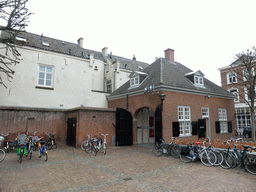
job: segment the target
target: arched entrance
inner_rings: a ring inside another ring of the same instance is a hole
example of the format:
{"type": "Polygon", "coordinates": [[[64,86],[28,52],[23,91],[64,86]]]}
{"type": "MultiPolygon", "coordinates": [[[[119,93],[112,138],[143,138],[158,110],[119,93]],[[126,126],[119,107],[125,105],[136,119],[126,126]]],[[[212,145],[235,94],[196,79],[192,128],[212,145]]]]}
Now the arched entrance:
{"type": "Polygon", "coordinates": [[[138,144],[147,143],[154,143],[155,141],[155,128],[154,123],[155,125],[154,115],[154,111],[148,108],[141,108],[137,114],[137,142],[138,144]]]}

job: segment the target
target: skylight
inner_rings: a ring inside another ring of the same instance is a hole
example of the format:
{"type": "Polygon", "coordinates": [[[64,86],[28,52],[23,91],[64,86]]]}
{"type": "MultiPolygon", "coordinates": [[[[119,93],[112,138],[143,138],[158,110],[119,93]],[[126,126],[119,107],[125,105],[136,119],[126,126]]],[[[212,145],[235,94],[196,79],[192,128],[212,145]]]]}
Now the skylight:
{"type": "Polygon", "coordinates": [[[27,42],[26,38],[24,37],[22,37],[16,36],[16,40],[20,41],[27,42]]]}

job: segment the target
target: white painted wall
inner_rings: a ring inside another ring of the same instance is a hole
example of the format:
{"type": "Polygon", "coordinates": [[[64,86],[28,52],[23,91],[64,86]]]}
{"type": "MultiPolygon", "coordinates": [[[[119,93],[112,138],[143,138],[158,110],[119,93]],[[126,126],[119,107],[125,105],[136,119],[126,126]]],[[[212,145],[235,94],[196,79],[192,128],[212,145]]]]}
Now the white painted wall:
{"type": "Polygon", "coordinates": [[[20,48],[19,51],[22,55],[22,59],[21,63],[13,67],[15,72],[14,79],[9,83],[4,76],[3,78],[8,88],[7,89],[0,85],[0,106],[17,106],[28,107],[51,108],[65,108],[63,109],[78,107],[82,105],[86,107],[96,107],[107,108],[107,101],[104,93],[96,92],[91,90],[103,91],[104,65],[102,61],[94,60],[93,66],[89,67],[89,60],[83,59],[61,54],[25,47],[27,48],[20,48]],[[53,90],[47,89],[36,88],[38,79],[38,68],[39,64],[54,66],[54,71],[53,90]],[[96,64],[98,68],[98,72],[93,69],[96,64]]]}

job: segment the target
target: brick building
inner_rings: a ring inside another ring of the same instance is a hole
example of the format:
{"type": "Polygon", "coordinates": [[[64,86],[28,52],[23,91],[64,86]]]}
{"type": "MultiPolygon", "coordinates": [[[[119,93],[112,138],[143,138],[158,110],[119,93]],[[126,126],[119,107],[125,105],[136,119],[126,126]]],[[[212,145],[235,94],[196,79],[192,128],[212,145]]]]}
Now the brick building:
{"type": "Polygon", "coordinates": [[[168,143],[172,136],[183,138],[211,137],[212,139],[223,138],[229,138],[235,134],[235,130],[231,128],[236,126],[235,122],[234,95],[218,86],[205,78],[201,70],[194,72],[183,65],[174,61],[174,50],[168,48],[165,52],[165,58],[160,58],[143,70],[138,72],[134,71],[130,76],[130,80],[107,97],[109,108],[118,108],[120,115],[116,122],[119,126],[116,134],[117,142],[121,142],[119,138],[127,138],[127,143],[152,143],[163,137],[168,143]]]}

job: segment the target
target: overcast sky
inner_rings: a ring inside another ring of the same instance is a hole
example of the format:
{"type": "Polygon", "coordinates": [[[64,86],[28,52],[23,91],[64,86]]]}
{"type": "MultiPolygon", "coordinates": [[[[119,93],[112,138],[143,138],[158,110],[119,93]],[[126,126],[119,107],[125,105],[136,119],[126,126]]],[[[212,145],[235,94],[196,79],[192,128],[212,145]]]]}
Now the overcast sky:
{"type": "Polygon", "coordinates": [[[28,7],[30,11],[35,14],[30,17],[29,26],[25,29],[29,32],[46,36],[74,43],[81,37],[84,37],[84,48],[96,51],[101,51],[103,47],[108,47],[109,52],[115,55],[132,59],[134,54],[138,61],[146,62],[150,64],[154,62],[156,57],[164,57],[164,50],[170,48],[175,50],[175,61],[179,62],[186,66],[194,71],[201,70],[209,80],[221,86],[219,68],[229,65],[234,59],[235,54],[245,51],[249,48],[256,45],[255,37],[256,35],[256,19],[255,15],[256,1],[250,0],[216,0],[212,1],[208,0],[112,0],[75,0],[71,1],[57,0],[29,0],[28,7]]]}

